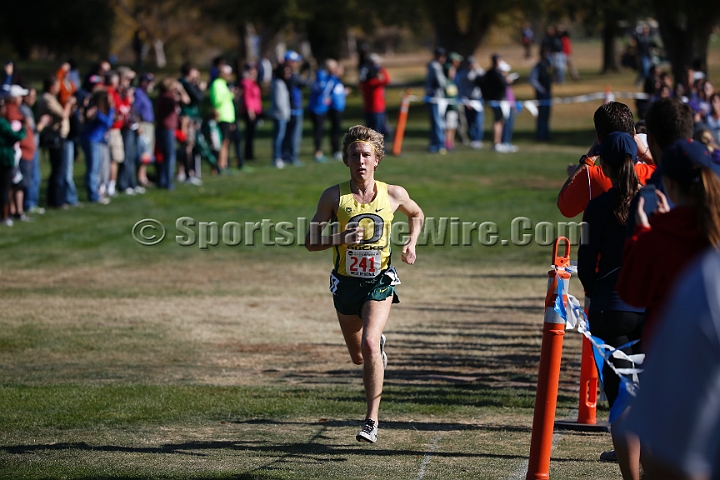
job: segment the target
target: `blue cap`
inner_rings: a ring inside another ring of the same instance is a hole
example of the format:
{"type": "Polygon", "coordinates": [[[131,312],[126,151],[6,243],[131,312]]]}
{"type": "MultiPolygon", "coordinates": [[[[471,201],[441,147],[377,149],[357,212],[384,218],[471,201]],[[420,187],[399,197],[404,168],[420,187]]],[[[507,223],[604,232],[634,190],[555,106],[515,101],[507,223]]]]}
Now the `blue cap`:
{"type": "Polygon", "coordinates": [[[710,152],[703,143],[689,139],[682,139],[674,142],[663,151],[662,161],[660,169],[662,174],[682,184],[688,184],[698,180],[701,167],[709,168],[720,177],[720,165],[713,162],[710,152]]]}
{"type": "Polygon", "coordinates": [[[633,162],[637,162],[638,149],[634,137],[624,132],[612,132],[604,138],[599,147],[599,153],[602,160],[608,164],[615,167],[621,166],[625,162],[627,154],[631,156],[633,162]]]}
{"type": "Polygon", "coordinates": [[[288,50],[285,55],[285,61],[292,61],[296,62],[301,60],[303,58],[298,53],[292,50],[288,50]]]}

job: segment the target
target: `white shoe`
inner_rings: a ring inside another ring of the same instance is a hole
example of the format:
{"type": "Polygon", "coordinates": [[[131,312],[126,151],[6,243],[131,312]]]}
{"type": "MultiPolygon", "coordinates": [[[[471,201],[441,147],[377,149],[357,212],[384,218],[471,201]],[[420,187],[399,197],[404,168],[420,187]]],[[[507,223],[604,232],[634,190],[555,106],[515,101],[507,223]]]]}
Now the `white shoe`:
{"type": "Polygon", "coordinates": [[[103,205],[107,205],[112,201],[107,197],[103,197],[96,203],[103,205]]]}
{"type": "Polygon", "coordinates": [[[136,193],[134,189],[130,187],[129,187],[125,189],[124,192],[127,195],[135,195],[136,193]]]}
{"type": "Polygon", "coordinates": [[[380,345],[381,354],[383,363],[383,368],[386,369],[388,360],[385,351],[386,338],[384,334],[381,334],[380,345]]]}
{"type": "Polygon", "coordinates": [[[356,440],[360,442],[365,441],[365,442],[374,443],[377,441],[378,429],[375,421],[371,419],[366,419],[363,428],[356,436],[356,440]]]}
{"type": "Polygon", "coordinates": [[[147,191],[146,190],[144,187],[140,186],[136,186],[134,190],[136,194],[143,194],[147,191]]]}
{"type": "Polygon", "coordinates": [[[115,182],[110,182],[107,189],[107,193],[109,197],[113,197],[117,195],[117,193],[115,187],[115,182]]]}
{"type": "Polygon", "coordinates": [[[274,167],[279,169],[283,169],[285,165],[284,161],[280,158],[274,160],[273,165],[274,167]]]}
{"type": "Polygon", "coordinates": [[[509,151],[506,146],[505,144],[499,143],[501,144],[497,144],[493,145],[493,151],[501,153],[509,153],[509,151]]]}
{"type": "Polygon", "coordinates": [[[480,141],[472,141],[470,145],[472,149],[477,150],[479,150],[483,148],[483,143],[480,141]]]}
{"type": "Polygon", "coordinates": [[[518,152],[519,151],[519,147],[515,145],[505,143],[507,144],[503,144],[507,152],[510,153],[518,152]]]}
{"type": "Polygon", "coordinates": [[[0,220],[0,225],[4,225],[8,227],[12,227],[13,225],[13,220],[9,218],[6,219],[1,221],[0,220]]]}
{"type": "Polygon", "coordinates": [[[185,173],[178,173],[176,177],[176,181],[180,183],[184,182],[186,180],[186,176],[185,173]]]}
{"type": "Polygon", "coordinates": [[[201,180],[194,176],[192,176],[187,178],[186,183],[197,186],[201,186],[203,184],[202,180],[201,180]]]}
{"type": "Polygon", "coordinates": [[[333,155],[334,158],[339,161],[343,161],[342,154],[342,152],[338,151],[339,152],[335,152],[333,155]]]}

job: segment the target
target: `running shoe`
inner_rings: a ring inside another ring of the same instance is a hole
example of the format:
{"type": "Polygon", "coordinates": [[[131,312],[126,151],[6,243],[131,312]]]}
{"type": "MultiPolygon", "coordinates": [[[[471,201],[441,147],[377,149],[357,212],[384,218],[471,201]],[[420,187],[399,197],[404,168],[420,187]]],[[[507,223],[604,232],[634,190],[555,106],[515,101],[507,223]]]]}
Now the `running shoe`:
{"type": "Polygon", "coordinates": [[[365,420],[363,428],[356,436],[356,440],[360,442],[364,441],[371,443],[375,443],[377,440],[378,429],[375,421],[369,418],[365,420]]]}
{"type": "Polygon", "coordinates": [[[609,450],[611,451],[602,452],[600,456],[600,460],[602,461],[611,462],[618,462],[617,455],[615,451],[616,450],[609,450]]]}
{"type": "Polygon", "coordinates": [[[388,360],[385,351],[386,338],[384,334],[381,334],[380,345],[381,354],[383,363],[383,368],[386,369],[388,360]]]}

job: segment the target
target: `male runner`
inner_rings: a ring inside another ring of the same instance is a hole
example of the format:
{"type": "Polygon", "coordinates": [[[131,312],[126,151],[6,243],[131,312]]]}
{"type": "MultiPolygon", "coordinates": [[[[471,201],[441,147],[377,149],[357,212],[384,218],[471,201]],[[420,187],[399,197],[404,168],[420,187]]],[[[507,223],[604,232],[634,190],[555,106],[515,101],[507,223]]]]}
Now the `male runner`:
{"type": "Polygon", "coordinates": [[[322,192],[304,244],[309,251],[319,251],[333,248],[334,269],[330,277],[330,287],[342,332],[353,363],[363,366],[363,380],[366,396],[367,409],[364,427],[356,436],[357,441],[377,442],[378,413],[387,358],[384,352],[385,337],[382,333],[388,320],[392,303],[399,303],[394,286],[400,283],[397,273],[391,265],[391,225],[395,211],[399,209],[409,218],[409,237],[402,250],[402,261],[412,265],[416,259],[415,248],[424,218],[423,212],[402,187],[376,181],[373,175],[384,155],[384,140],[381,134],[362,125],[350,128],[343,141],[343,161],[350,171],[351,180],[331,187],[322,192]],[[321,232],[328,222],[338,222],[337,233],[325,236],[321,232]]]}

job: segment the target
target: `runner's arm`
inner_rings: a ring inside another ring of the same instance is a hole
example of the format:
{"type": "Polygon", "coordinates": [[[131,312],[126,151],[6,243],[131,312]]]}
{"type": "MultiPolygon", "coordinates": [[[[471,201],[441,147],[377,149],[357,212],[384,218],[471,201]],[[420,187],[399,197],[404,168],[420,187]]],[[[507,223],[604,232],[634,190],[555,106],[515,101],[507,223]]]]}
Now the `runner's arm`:
{"type": "Polygon", "coordinates": [[[333,186],[325,190],[319,199],[317,210],[311,221],[305,240],[305,246],[308,251],[322,251],[337,245],[347,244],[350,245],[359,243],[363,239],[364,229],[361,227],[357,227],[327,236],[322,235],[322,232],[329,222],[336,217],[335,207],[339,202],[339,190],[338,186],[333,186]]]}
{"type": "Polygon", "coordinates": [[[418,204],[410,198],[406,190],[401,186],[388,185],[388,190],[392,205],[394,210],[399,210],[407,216],[409,220],[410,233],[409,237],[402,250],[402,259],[405,263],[414,264],[416,257],[416,246],[418,238],[421,232],[424,219],[424,215],[418,204]]]}

